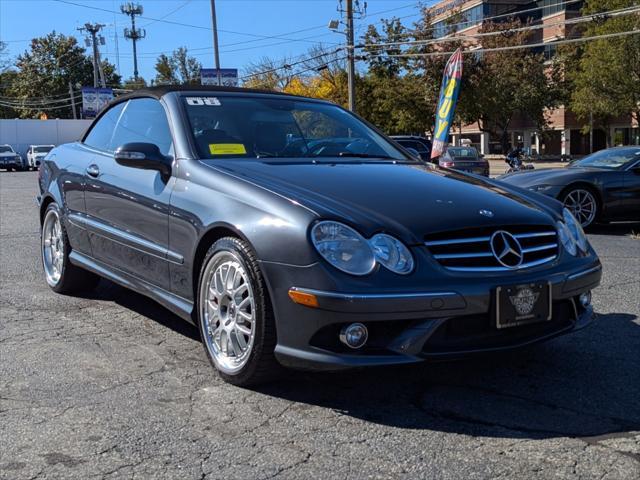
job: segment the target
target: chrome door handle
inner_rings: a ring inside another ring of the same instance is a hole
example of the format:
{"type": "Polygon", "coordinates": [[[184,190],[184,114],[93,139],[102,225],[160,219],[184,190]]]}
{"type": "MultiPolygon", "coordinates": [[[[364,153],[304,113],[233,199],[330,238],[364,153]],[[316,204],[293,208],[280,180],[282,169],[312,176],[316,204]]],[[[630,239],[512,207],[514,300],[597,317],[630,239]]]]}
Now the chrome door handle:
{"type": "Polygon", "coordinates": [[[93,164],[86,168],[86,173],[94,178],[99,176],[100,172],[99,168],[97,165],[93,164]]]}

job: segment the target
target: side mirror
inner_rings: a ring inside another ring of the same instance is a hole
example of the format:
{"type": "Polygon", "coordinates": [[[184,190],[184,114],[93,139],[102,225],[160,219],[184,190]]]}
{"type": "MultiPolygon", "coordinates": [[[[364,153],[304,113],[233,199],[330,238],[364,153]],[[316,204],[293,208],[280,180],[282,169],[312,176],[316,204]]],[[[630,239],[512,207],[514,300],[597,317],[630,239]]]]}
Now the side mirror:
{"type": "Polygon", "coordinates": [[[119,164],[127,167],[150,170],[157,170],[164,176],[169,176],[171,173],[171,158],[166,156],[161,153],[157,145],[149,143],[127,143],[117,148],[114,154],[115,161],[119,164]]]}
{"type": "Polygon", "coordinates": [[[406,150],[414,157],[418,159],[421,159],[421,157],[418,151],[415,149],[411,147],[405,147],[406,150]]]}

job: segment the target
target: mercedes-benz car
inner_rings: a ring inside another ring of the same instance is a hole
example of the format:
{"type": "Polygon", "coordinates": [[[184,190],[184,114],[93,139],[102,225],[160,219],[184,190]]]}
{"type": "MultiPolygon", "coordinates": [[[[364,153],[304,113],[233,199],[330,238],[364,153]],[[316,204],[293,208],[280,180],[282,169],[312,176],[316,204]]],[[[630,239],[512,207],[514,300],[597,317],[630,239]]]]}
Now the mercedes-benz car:
{"type": "Polygon", "coordinates": [[[564,168],[517,172],[500,177],[501,181],[558,199],[569,209],[585,228],[596,222],[635,220],[640,219],[640,146],[622,146],[599,151],[574,162],[564,168]]]}
{"type": "Polygon", "coordinates": [[[225,380],[241,386],[266,381],[279,373],[281,366],[320,370],[413,363],[516,348],[579,329],[594,320],[590,291],[599,284],[602,265],[575,218],[555,200],[536,193],[422,162],[356,115],[329,102],[288,95],[222,87],[165,87],[143,90],[117,98],[101,112],[80,141],[54,148],[39,168],[41,252],[46,282],[54,291],[65,294],[94,287],[100,276],[150,297],[199,328],[207,356],[225,380]]]}

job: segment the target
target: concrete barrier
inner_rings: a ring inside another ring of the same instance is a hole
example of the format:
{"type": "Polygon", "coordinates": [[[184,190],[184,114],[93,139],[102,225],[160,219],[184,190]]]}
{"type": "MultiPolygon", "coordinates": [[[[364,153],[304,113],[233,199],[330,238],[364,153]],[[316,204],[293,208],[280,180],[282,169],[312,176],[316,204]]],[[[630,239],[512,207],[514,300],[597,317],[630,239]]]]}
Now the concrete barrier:
{"type": "Polygon", "coordinates": [[[24,119],[0,119],[0,144],[9,144],[20,154],[25,158],[29,145],[35,145],[39,144],[50,145],[58,145],[79,140],[85,131],[91,123],[91,120],[56,119],[46,120],[24,119]]]}

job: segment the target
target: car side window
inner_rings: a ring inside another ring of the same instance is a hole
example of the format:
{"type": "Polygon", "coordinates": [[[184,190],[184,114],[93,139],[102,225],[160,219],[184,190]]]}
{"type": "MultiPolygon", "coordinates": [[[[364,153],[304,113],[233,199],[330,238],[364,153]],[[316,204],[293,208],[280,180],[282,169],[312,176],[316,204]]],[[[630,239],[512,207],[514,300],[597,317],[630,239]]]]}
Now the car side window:
{"type": "Polygon", "coordinates": [[[111,150],[113,151],[123,144],[135,142],[150,143],[157,145],[163,155],[169,155],[172,150],[172,139],[169,126],[164,108],[158,100],[149,98],[131,99],[126,105],[116,125],[111,142],[111,150]]]}
{"type": "Polygon", "coordinates": [[[84,140],[84,143],[89,146],[104,151],[112,151],[111,142],[115,127],[126,103],[120,103],[110,108],[93,126],[84,140]]]}

